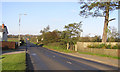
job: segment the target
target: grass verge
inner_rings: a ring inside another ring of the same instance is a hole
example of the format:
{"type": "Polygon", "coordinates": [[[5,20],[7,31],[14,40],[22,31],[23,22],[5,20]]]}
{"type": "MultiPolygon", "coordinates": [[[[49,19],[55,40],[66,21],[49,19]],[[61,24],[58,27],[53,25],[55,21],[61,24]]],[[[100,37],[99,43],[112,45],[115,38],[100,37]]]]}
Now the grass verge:
{"type": "MultiPolygon", "coordinates": [[[[58,46],[49,46],[45,45],[42,47],[45,47],[49,49],[53,49],[61,52],[70,53],[74,53],[76,51],[72,51],[70,50],[64,49],[58,46]]],[[[115,59],[120,59],[120,57],[111,56],[107,55],[98,54],[87,52],[82,52],[78,51],[78,53],[82,54],[93,55],[104,57],[107,57],[115,59]]]]}
{"type": "Polygon", "coordinates": [[[35,42],[29,41],[32,43],[36,45],[39,43],[35,42]]]}
{"type": "Polygon", "coordinates": [[[120,57],[112,56],[100,54],[98,54],[87,52],[82,52],[78,51],[78,53],[83,54],[94,55],[103,57],[107,57],[115,59],[120,59],[120,57]]]}
{"type": "Polygon", "coordinates": [[[26,69],[25,56],[26,56],[25,53],[19,53],[17,54],[3,55],[2,56],[2,68],[3,72],[5,70],[25,70],[26,69]]]}
{"type": "Polygon", "coordinates": [[[43,47],[50,49],[52,49],[62,52],[68,53],[72,53],[73,51],[65,49],[66,48],[62,48],[58,46],[50,46],[44,45],[43,47]]]}

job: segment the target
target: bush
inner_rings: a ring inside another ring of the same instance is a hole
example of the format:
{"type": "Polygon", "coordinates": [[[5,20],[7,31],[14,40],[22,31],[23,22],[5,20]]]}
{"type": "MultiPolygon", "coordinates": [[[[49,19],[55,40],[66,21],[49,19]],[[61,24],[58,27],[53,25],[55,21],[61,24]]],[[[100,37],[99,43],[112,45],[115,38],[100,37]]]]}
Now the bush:
{"type": "Polygon", "coordinates": [[[113,46],[112,49],[118,49],[118,46],[113,46]]]}
{"type": "Polygon", "coordinates": [[[109,44],[110,45],[102,44],[94,44],[86,46],[89,48],[104,48],[105,47],[107,49],[120,49],[120,44],[115,44],[117,45],[112,46],[109,44]]]}
{"type": "Polygon", "coordinates": [[[112,48],[111,45],[105,45],[105,48],[110,49],[112,48]]]}
{"type": "Polygon", "coordinates": [[[111,48],[113,49],[120,49],[120,45],[118,44],[116,44],[116,45],[111,48]]]}
{"type": "Polygon", "coordinates": [[[90,48],[94,48],[94,46],[93,45],[89,45],[86,47],[90,48]]]}
{"type": "Polygon", "coordinates": [[[58,33],[53,31],[54,32],[48,32],[44,33],[43,38],[42,44],[43,42],[43,44],[47,44],[51,43],[58,42],[59,38],[59,37],[58,33]]]}
{"type": "Polygon", "coordinates": [[[46,45],[49,46],[54,46],[66,49],[66,44],[65,44],[61,42],[53,42],[55,43],[50,43],[46,45]]]}
{"type": "Polygon", "coordinates": [[[99,43],[98,48],[102,48],[106,45],[104,44],[100,44],[99,43]]]}
{"type": "Polygon", "coordinates": [[[89,45],[86,47],[91,48],[102,48],[106,45],[104,44],[91,44],[93,45],[89,45]]]}

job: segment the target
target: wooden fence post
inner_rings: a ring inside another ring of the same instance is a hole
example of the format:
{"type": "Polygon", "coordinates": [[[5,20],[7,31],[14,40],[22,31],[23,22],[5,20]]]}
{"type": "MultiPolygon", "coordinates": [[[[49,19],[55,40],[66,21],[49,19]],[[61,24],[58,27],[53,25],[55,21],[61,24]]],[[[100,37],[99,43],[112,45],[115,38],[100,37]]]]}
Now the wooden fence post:
{"type": "Polygon", "coordinates": [[[75,51],[77,51],[77,44],[75,44],[75,51]]]}
{"type": "Polygon", "coordinates": [[[69,48],[69,43],[67,43],[67,51],[69,48]]]}

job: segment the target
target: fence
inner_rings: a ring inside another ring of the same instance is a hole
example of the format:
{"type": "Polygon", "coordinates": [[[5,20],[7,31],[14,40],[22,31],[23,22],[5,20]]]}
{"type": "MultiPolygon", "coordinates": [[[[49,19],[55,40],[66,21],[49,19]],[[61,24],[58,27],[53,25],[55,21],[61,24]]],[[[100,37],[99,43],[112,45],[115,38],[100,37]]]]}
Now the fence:
{"type": "MultiPolygon", "coordinates": [[[[113,56],[118,56],[118,52],[119,54],[118,49],[101,49],[91,48],[87,48],[88,45],[95,44],[102,44],[102,42],[77,42],[77,44],[75,46],[75,50],[77,51],[84,52],[88,52],[97,54],[101,54],[113,56]]],[[[107,42],[106,44],[111,44],[112,46],[118,44],[120,44],[120,43],[116,42],[109,42],[111,43],[107,42]]]]}
{"type": "Polygon", "coordinates": [[[17,47],[17,42],[10,42],[4,41],[0,41],[1,46],[3,50],[6,49],[16,49],[17,47]]]}

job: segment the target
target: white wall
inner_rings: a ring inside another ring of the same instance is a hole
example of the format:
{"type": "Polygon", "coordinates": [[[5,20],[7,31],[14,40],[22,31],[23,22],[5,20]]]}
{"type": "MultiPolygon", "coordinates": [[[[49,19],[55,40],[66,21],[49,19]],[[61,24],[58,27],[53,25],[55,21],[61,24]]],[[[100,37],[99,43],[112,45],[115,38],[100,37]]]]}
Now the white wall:
{"type": "Polygon", "coordinates": [[[3,32],[0,32],[0,41],[7,41],[7,33],[5,29],[4,30],[3,32]],[[4,32],[4,33],[3,32],[4,32]]]}
{"type": "Polygon", "coordinates": [[[0,32],[0,41],[2,41],[3,33],[4,32],[0,32]]]}

